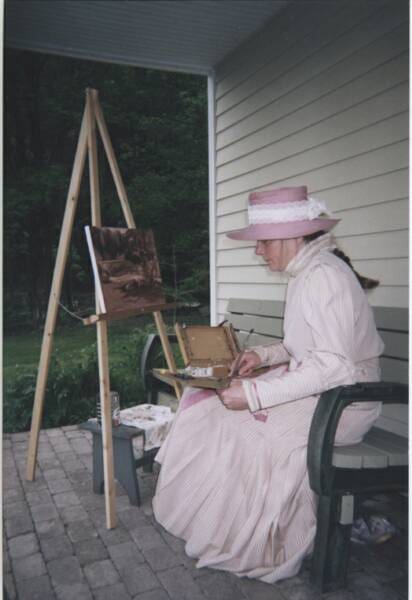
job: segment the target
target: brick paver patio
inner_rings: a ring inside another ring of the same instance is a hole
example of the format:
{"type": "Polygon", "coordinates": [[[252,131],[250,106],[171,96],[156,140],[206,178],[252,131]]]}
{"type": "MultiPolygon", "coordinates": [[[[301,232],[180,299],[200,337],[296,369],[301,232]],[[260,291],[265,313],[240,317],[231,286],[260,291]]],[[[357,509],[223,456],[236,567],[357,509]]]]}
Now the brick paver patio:
{"type": "Polygon", "coordinates": [[[157,469],[152,475],[139,470],[143,503],[141,508],[131,507],[126,494],[119,486],[117,500],[119,525],[109,532],[105,527],[104,498],[92,492],[92,465],[90,433],[72,426],[41,431],[37,473],[35,482],[25,481],[25,471],[28,433],[7,434],[3,435],[3,501],[4,541],[3,564],[4,584],[10,600],[130,600],[313,600],[320,597],[330,600],[398,600],[407,598],[407,501],[399,496],[387,497],[381,496],[369,501],[370,509],[388,515],[401,531],[393,539],[379,546],[353,545],[348,585],[347,589],[321,596],[310,586],[308,565],[304,566],[299,575],[273,586],[208,569],[196,569],[195,561],[185,555],[182,541],[170,535],[155,522],[151,508],[151,500],[155,486],[157,469]]]}

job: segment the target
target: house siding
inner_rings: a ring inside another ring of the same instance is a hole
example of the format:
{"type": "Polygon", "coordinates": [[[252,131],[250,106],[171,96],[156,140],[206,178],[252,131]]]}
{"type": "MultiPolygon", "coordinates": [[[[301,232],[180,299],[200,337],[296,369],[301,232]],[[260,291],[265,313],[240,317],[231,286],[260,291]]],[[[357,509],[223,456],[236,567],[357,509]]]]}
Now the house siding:
{"type": "Polygon", "coordinates": [[[408,303],[408,49],[409,31],[407,2],[371,2],[354,3],[293,3],[266,27],[215,69],[216,251],[216,310],[213,321],[223,319],[229,298],[284,300],[286,279],[283,275],[269,273],[253,253],[253,243],[233,241],[226,237],[226,232],[245,225],[248,194],[253,190],[292,185],[307,185],[311,194],[323,199],[341,221],[334,231],[339,244],[352,258],[355,268],[363,274],[378,278],[382,284],[369,294],[371,305],[407,307],[408,303]]]}

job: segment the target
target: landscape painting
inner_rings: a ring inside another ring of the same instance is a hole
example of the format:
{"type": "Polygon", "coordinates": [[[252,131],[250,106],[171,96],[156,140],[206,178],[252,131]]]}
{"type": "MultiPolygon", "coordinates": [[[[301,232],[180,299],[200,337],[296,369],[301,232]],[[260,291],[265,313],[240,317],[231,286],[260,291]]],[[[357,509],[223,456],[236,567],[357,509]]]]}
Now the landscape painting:
{"type": "Polygon", "coordinates": [[[93,269],[99,306],[98,313],[139,312],[145,312],[158,309],[167,302],[163,291],[159,264],[152,230],[146,230],[127,228],[101,227],[87,227],[85,229],[93,269]]]}

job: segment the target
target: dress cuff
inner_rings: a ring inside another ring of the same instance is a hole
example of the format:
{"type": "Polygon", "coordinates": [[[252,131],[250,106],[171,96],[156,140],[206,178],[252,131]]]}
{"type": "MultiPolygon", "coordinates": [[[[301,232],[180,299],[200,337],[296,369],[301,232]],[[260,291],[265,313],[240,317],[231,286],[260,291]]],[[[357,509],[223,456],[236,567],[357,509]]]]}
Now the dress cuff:
{"type": "Polygon", "coordinates": [[[290,356],[284,346],[282,342],[277,343],[266,346],[262,345],[248,348],[249,350],[254,351],[259,357],[261,361],[261,367],[269,366],[279,364],[290,361],[290,356]]]}
{"type": "Polygon", "coordinates": [[[253,381],[243,380],[242,383],[246,398],[248,403],[249,409],[251,412],[255,412],[261,410],[260,402],[259,401],[253,381]]]}

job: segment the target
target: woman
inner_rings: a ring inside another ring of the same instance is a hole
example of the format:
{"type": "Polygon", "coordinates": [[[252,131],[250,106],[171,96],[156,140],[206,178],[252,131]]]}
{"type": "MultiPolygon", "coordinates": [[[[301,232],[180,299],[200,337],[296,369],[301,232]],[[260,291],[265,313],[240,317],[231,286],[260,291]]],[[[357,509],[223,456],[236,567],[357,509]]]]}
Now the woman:
{"type": "MultiPolygon", "coordinates": [[[[303,559],[312,551],[316,527],[316,498],[309,485],[306,461],[308,435],[313,414],[320,393],[336,386],[380,379],[378,357],[384,349],[362,286],[371,288],[378,283],[358,276],[347,263],[348,259],[337,249],[329,232],[338,223],[327,212],[323,203],[307,196],[307,188],[302,186],[254,193],[249,196],[249,227],[227,234],[235,240],[256,240],[256,254],[262,257],[271,271],[283,271],[289,276],[284,321],[284,338],[282,343],[256,347],[241,357],[239,377],[261,366],[274,367],[263,375],[254,378],[238,379],[218,396],[210,391],[186,389],[172,428],[156,459],[162,465],[153,504],[155,517],[171,533],[184,539],[188,555],[199,559],[197,565],[230,571],[238,575],[272,582],[297,574],[303,559]]],[[[350,405],[344,412],[337,430],[336,444],[358,443],[380,414],[380,403],[350,405]]]]}

